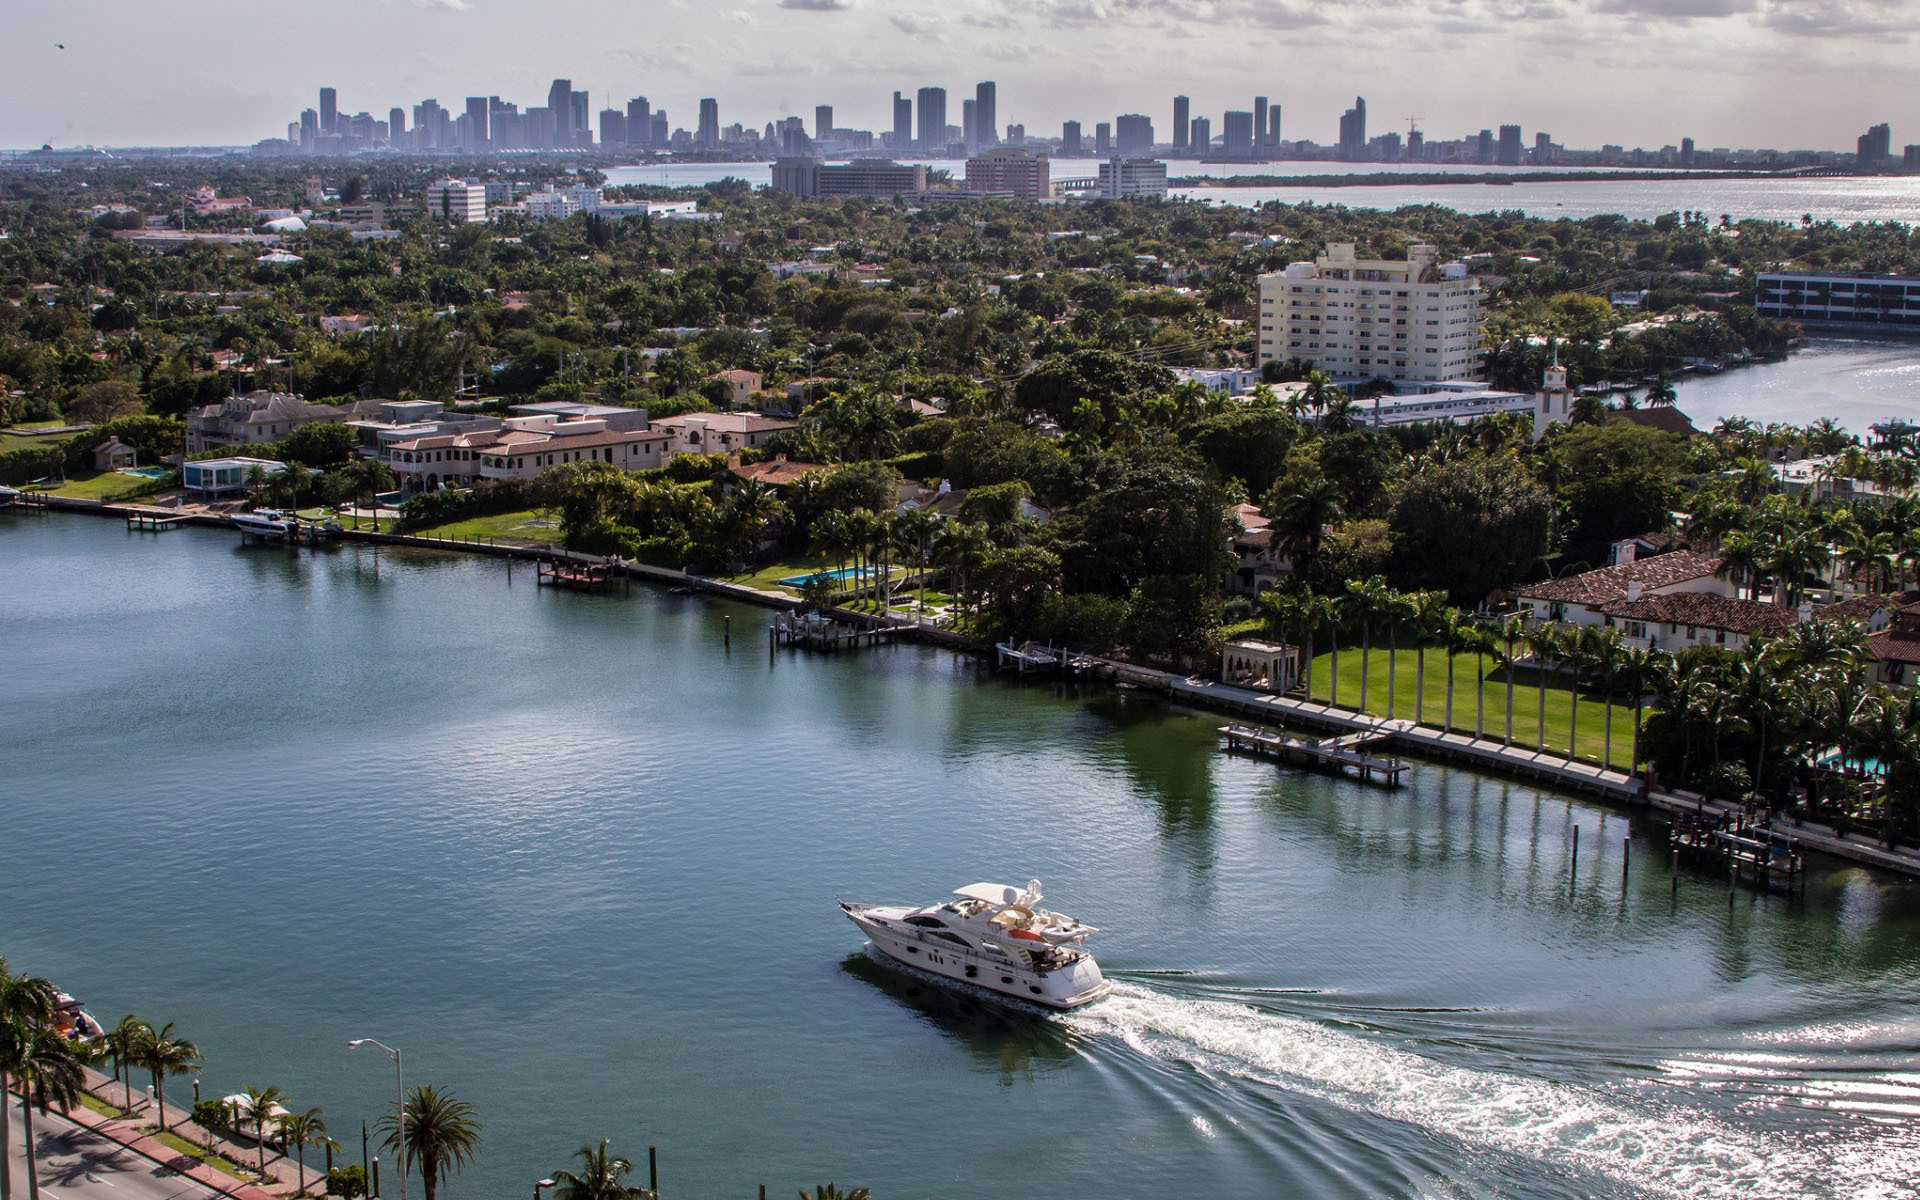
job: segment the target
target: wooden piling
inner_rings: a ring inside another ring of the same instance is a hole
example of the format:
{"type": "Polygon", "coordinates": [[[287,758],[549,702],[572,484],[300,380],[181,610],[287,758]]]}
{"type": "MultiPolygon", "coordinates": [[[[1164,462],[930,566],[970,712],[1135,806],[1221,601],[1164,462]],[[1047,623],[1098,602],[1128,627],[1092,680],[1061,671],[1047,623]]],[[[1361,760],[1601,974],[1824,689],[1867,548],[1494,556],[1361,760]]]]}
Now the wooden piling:
{"type": "Polygon", "coordinates": [[[1627,885],[1629,877],[1631,838],[1631,834],[1622,838],[1623,845],[1622,854],[1622,876],[1623,894],[1627,885]]]}
{"type": "Polygon", "coordinates": [[[723,643],[725,648],[730,649],[731,637],[731,614],[723,614],[723,643]]]}
{"type": "Polygon", "coordinates": [[[1580,829],[1576,824],[1572,830],[1572,843],[1570,869],[1570,887],[1573,880],[1577,876],[1580,829]]]}
{"type": "Polygon", "coordinates": [[[653,1192],[657,1199],[658,1194],[657,1171],[657,1150],[655,1146],[649,1145],[649,1190],[653,1192]]]}

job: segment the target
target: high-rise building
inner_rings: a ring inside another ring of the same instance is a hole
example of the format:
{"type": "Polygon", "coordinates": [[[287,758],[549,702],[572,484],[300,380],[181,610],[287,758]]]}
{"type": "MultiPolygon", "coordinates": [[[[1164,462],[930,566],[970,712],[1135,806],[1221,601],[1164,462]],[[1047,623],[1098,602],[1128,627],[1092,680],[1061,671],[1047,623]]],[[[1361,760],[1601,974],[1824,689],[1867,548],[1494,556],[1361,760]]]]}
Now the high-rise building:
{"type": "Polygon", "coordinates": [[[926,190],[926,164],[903,165],[881,159],[856,159],[846,164],[829,165],[818,155],[779,157],[772,166],[771,181],[772,188],[802,198],[843,195],[868,196],[887,196],[926,190]]]}
{"type": "Polygon", "coordinates": [[[1340,158],[1349,161],[1360,161],[1366,159],[1368,142],[1366,131],[1366,108],[1364,98],[1357,96],[1354,107],[1343,113],[1339,123],[1339,142],[1340,158]]]}
{"type": "Polygon", "coordinates": [[[1482,129],[1474,140],[1475,144],[1474,161],[1481,164],[1492,164],[1494,160],[1494,143],[1492,130],[1482,129]]]}
{"type": "Polygon", "coordinates": [[[1481,366],[1480,287],[1461,263],[1440,264],[1434,245],[1410,245],[1406,261],[1358,259],[1355,243],[1335,243],[1314,261],[1292,263],[1283,271],[1261,276],[1257,362],[1305,359],[1335,378],[1381,377],[1398,381],[1439,381],[1477,378],[1481,366]]]}
{"type": "Polygon", "coordinates": [[[1871,127],[1857,139],[1857,165],[1863,168],[1877,169],[1888,165],[1891,158],[1891,146],[1890,125],[1883,123],[1871,127]]]}
{"type": "Polygon", "coordinates": [[[913,139],[913,101],[903,96],[901,92],[894,91],[892,103],[893,125],[893,148],[896,153],[903,152],[911,147],[913,139]]]}
{"type": "Polygon", "coordinates": [[[918,110],[916,147],[922,152],[930,154],[944,152],[947,144],[946,127],[946,94],[943,87],[924,87],[917,90],[916,101],[918,110]]]}
{"type": "Polygon", "coordinates": [[[405,144],[407,137],[407,119],[405,109],[396,106],[390,109],[388,120],[388,138],[389,144],[396,147],[405,144]]]}
{"type": "Polygon", "coordinates": [[[332,87],[321,87],[319,91],[319,131],[324,134],[335,134],[338,121],[337,97],[336,89],[332,87]]]}
{"type": "Polygon", "coordinates": [[[647,97],[641,96],[629,100],[626,110],[628,144],[640,148],[648,148],[652,146],[651,136],[651,107],[647,97]]]}
{"type": "Polygon", "coordinates": [[[1108,156],[1112,154],[1113,146],[1112,125],[1107,122],[1100,122],[1095,125],[1095,154],[1102,156],[1108,156]]]}
{"type": "Polygon", "coordinates": [[[1692,168],[1695,163],[1695,142],[1692,137],[1682,138],[1680,156],[1680,165],[1684,168],[1692,168]]]}
{"type": "Polygon", "coordinates": [[[1268,110],[1268,125],[1264,135],[1266,148],[1271,151],[1277,151],[1280,144],[1282,127],[1281,123],[1282,107],[1279,103],[1271,103],[1268,110]]]}
{"type": "Polygon", "coordinates": [[[1176,95],[1173,104],[1173,128],[1172,147],[1175,152],[1185,151],[1189,148],[1190,131],[1189,98],[1184,95],[1176,95]]]}
{"type": "Polygon", "coordinates": [[[1082,152],[1081,135],[1081,123],[1075,120],[1063,121],[1060,153],[1064,156],[1078,155],[1082,152]]]}
{"type": "Polygon", "coordinates": [[[1406,157],[1408,161],[1423,161],[1425,156],[1424,135],[1419,129],[1411,129],[1407,135],[1406,148],[1406,157]]]}
{"type": "Polygon", "coordinates": [[[992,148],[998,141],[997,100],[997,84],[993,81],[982,81],[976,84],[975,105],[977,142],[969,145],[974,149],[992,148]]]}
{"type": "Polygon", "coordinates": [[[1110,198],[1166,197],[1167,192],[1167,176],[1165,162],[1150,158],[1115,157],[1099,164],[1098,194],[1110,198]]]}
{"type": "Polygon", "coordinates": [[[1222,152],[1225,157],[1232,159],[1247,159],[1253,156],[1254,114],[1243,110],[1231,110],[1223,113],[1223,139],[1222,152]]]}
{"type": "Polygon", "coordinates": [[[1210,119],[1203,116],[1194,118],[1190,121],[1189,138],[1189,151],[1203,158],[1212,153],[1212,139],[1210,119]]]}
{"type": "Polygon", "coordinates": [[[301,111],[299,125],[299,147],[303,153],[311,153],[315,150],[320,131],[318,110],[310,108],[301,111]]]}
{"type": "Polygon", "coordinates": [[[702,150],[712,150],[720,147],[721,139],[717,102],[716,98],[702,98],[699,102],[699,113],[695,144],[702,150]]]}
{"type": "Polygon", "coordinates": [[[1497,160],[1500,165],[1517,165],[1521,162],[1522,144],[1522,128],[1518,125],[1501,125],[1499,129],[1497,160]]]}
{"type": "Polygon", "coordinates": [[[814,131],[813,136],[816,141],[826,141],[832,137],[833,126],[833,109],[831,105],[816,105],[814,112],[814,131]]]}
{"type": "Polygon", "coordinates": [[[648,142],[650,148],[657,151],[666,149],[670,146],[671,127],[667,112],[663,109],[654,112],[650,118],[648,142]]]}
{"type": "Polygon", "coordinates": [[[1545,131],[1537,131],[1534,144],[1532,161],[1539,165],[1548,165],[1554,162],[1556,158],[1556,149],[1550,133],[1545,131]]]}
{"type": "Polygon", "coordinates": [[[545,149],[557,146],[558,124],[553,108],[543,106],[528,109],[525,113],[525,131],[524,144],[529,148],[545,149]]]}
{"type": "Polygon", "coordinates": [[[625,113],[621,110],[609,108],[601,111],[598,116],[599,140],[603,147],[623,146],[629,141],[625,113]]]}
{"type": "Polygon", "coordinates": [[[1049,160],[1045,154],[1035,155],[1016,147],[1004,146],[983,151],[967,160],[965,172],[966,187],[969,192],[988,195],[1028,199],[1041,199],[1051,196],[1049,160]]]}
{"type": "Polygon", "coordinates": [[[1139,114],[1122,114],[1116,118],[1116,153],[1123,157],[1133,158],[1150,156],[1153,151],[1154,141],[1153,126],[1149,117],[1139,114]]]}
{"type": "Polygon", "coordinates": [[[1252,152],[1257,154],[1265,149],[1267,132],[1269,104],[1266,96],[1255,96],[1252,112],[1253,117],[1252,132],[1252,152]]]}
{"type": "Polygon", "coordinates": [[[575,145],[586,146],[592,143],[592,125],[587,92],[576,90],[571,93],[570,98],[575,145]]]}
{"type": "Polygon", "coordinates": [[[553,133],[550,145],[567,146],[574,144],[576,132],[573,125],[572,88],[570,79],[556,78],[550,85],[547,108],[552,113],[553,133]]]}
{"type": "Polygon", "coordinates": [[[977,100],[973,98],[964,98],[962,102],[962,141],[970,153],[978,146],[980,140],[977,125],[977,100]]]}
{"type": "Polygon", "coordinates": [[[466,100],[466,108],[468,141],[465,148],[470,152],[483,151],[490,147],[490,109],[488,96],[468,96],[466,100]]]}
{"type": "Polygon", "coordinates": [[[430,185],[426,191],[427,213],[458,223],[485,221],[485,185],[447,177],[430,185]]]}

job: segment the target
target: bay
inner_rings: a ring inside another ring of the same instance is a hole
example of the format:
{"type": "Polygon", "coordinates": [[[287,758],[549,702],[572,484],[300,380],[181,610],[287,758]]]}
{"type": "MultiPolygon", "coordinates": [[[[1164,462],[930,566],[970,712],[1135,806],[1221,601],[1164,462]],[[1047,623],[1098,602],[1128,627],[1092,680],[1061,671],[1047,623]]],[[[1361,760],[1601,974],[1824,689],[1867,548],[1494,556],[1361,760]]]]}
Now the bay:
{"type": "Polygon", "coordinates": [[[672,1196],[747,1196],[834,1180],[888,1197],[969,1195],[985,1188],[1071,1198],[1164,1194],[1365,1196],[1897,1195],[1920,1167],[1919,890],[1854,868],[1820,864],[1801,902],[1683,873],[1674,887],[1651,831],[1585,801],[1429,765],[1391,794],[1219,753],[1210,717],[1138,695],[996,680],[966,658],[917,646],[768,661],[762,611],[639,587],[607,597],[552,593],[494,561],[411,551],[244,549],[221,530],[140,535],[86,516],[0,513],[0,649],[8,707],[0,755],[0,953],[78,993],[109,1023],[129,1011],[179,1024],[208,1054],[203,1094],[274,1083],[325,1114],[342,1144],[392,1096],[388,1061],[346,1040],[372,1036],[404,1048],[408,1081],[437,1083],[476,1103],[486,1130],[479,1160],[444,1187],[447,1197],[520,1194],[600,1136],[641,1161],[652,1143],[672,1196]],[[1041,878],[1053,903],[1091,922],[1117,994],[1066,1018],[1014,1011],[915,982],[870,960],[832,898],[929,902],[964,882],[1041,878]],[[1582,831],[1579,875],[1567,875],[1573,828],[1582,831]]]}

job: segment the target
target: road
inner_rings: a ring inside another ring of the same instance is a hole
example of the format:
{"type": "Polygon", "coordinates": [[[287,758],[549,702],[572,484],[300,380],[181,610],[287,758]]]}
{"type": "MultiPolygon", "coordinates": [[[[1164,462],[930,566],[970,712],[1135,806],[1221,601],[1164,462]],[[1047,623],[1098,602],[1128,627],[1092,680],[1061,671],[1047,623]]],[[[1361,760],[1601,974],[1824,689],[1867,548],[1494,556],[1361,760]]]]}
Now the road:
{"type": "MultiPolygon", "coordinates": [[[[50,1111],[46,1116],[34,1114],[34,1130],[39,1152],[40,1185],[43,1195],[78,1200],[216,1200],[218,1193],[114,1144],[50,1111]]],[[[26,1195],[25,1161],[22,1146],[22,1125],[17,1100],[11,1103],[8,1152],[15,1197],[26,1195]]]]}

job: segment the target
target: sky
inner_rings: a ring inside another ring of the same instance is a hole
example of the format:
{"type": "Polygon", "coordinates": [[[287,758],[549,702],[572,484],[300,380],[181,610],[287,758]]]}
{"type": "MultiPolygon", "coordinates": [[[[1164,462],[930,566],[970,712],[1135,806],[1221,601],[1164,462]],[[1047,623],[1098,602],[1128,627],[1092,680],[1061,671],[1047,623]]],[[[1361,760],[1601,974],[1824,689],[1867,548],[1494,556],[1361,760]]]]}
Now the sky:
{"type": "Polygon", "coordinates": [[[1195,116],[1249,108],[1256,93],[1284,105],[1283,138],[1335,142],[1338,117],[1358,93],[1367,96],[1370,134],[1406,129],[1412,113],[1429,138],[1447,139],[1512,122],[1576,148],[1610,143],[1655,148],[1691,135],[1701,147],[1848,148],[1868,124],[1891,121],[1894,148],[1920,141],[1920,73],[1911,70],[1920,0],[323,0],[63,0],[45,5],[13,0],[0,10],[10,49],[0,80],[0,148],[53,145],[238,144],[278,135],[331,84],[344,111],[385,112],[432,96],[456,111],[470,93],[541,105],[551,78],[570,77],[598,109],[644,94],[678,126],[694,127],[699,97],[718,97],[722,122],[754,125],[832,103],[839,127],[890,128],[890,92],[944,85],[951,124],[978,79],[997,80],[1000,123],[1024,122],[1030,134],[1057,136],[1063,118],[1092,124],[1134,110],[1154,118],[1156,137],[1171,140],[1172,95],[1189,94],[1195,116]]]}

